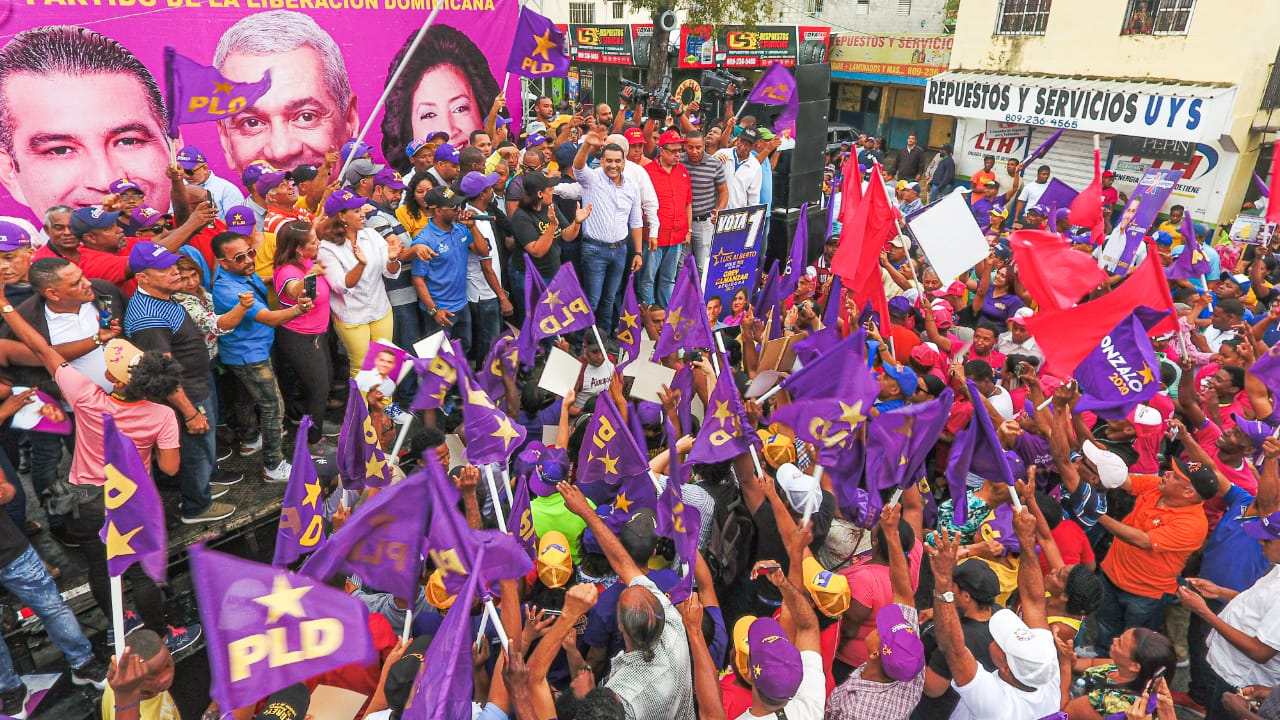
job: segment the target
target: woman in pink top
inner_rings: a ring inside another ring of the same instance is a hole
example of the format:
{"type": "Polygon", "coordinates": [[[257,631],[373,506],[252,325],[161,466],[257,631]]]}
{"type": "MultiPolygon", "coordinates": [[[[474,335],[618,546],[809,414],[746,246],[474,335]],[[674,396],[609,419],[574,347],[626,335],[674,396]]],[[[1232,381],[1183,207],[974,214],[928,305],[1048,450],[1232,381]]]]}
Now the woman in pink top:
{"type": "MultiPolygon", "coordinates": [[[[839,570],[848,579],[851,592],[851,603],[841,622],[840,642],[837,648],[833,672],[837,683],[843,682],[850,672],[868,660],[866,638],[876,627],[876,615],[881,608],[894,602],[888,557],[886,553],[887,545],[882,529],[877,526],[872,537],[872,557],[868,562],[839,570]]],[[[899,535],[903,547],[911,547],[907,558],[913,589],[918,584],[920,563],[923,555],[923,545],[916,539],[915,532],[906,520],[899,520],[899,535]]]]}
{"type": "Polygon", "coordinates": [[[310,415],[313,422],[307,440],[313,448],[322,439],[325,408],[332,373],[327,332],[330,315],[330,286],[324,274],[325,266],[317,260],[319,241],[311,224],[305,221],[289,221],[277,234],[273,282],[283,307],[292,307],[303,294],[311,295],[306,289],[309,282],[315,282],[313,303],[318,311],[306,313],[277,328],[275,342],[281,356],[294,373],[301,391],[304,406],[289,415],[310,415]]]}

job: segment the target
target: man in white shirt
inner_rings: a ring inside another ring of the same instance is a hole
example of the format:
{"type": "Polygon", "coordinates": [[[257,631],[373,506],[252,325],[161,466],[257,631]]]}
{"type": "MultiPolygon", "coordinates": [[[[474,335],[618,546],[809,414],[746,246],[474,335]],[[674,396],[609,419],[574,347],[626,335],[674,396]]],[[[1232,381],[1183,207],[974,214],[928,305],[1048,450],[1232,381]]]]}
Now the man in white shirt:
{"type": "Polygon", "coordinates": [[[1022,355],[1036,358],[1042,364],[1044,357],[1034,338],[1025,326],[1026,320],[1035,314],[1032,309],[1024,307],[1018,309],[1008,321],[1008,330],[999,335],[996,350],[1003,355],[1022,355]]]}
{"type": "Polygon", "coordinates": [[[742,208],[760,203],[762,180],[762,169],[760,163],[752,153],[756,143],[760,138],[758,130],[753,127],[743,129],[737,136],[734,147],[721,150],[715,155],[726,163],[726,170],[730,170],[729,175],[729,195],[728,208],[742,208]]]}
{"type": "MultiPolygon", "coordinates": [[[[471,306],[473,361],[481,364],[489,349],[501,331],[503,315],[511,315],[513,308],[499,280],[500,268],[497,244],[491,220],[475,220],[476,227],[488,243],[489,253],[485,257],[471,252],[468,257],[466,298],[471,306]]],[[[484,174],[473,171],[466,174],[459,182],[459,192],[468,199],[466,209],[482,215],[492,200],[495,187],[500,179],[497,173],[484,174]]]]}
{"type": "Polygon", "coordinates": [[[1025,210],[1038,204],[1041,197],[1047,188],[1051,173],[1051,168],[1047,165],[1038,167],[1035,182],[1025,184],[1017,199],[1016,210],[1012,220],[1016,220],[1022,218],[1025,210]]]}
{"type": "MultiPolygon", "coordinates": [[[[961,544],[958,535],[953,535],[944,528],[939,531],[936,549],[930,548],[930,561],[935,578],[934,601],[935,632],[939,650],[946,659],[953,678],[952,684],[961,698],[950,720],[977,720],[987,718],[1002,718],[1008,720],[1038,720],[1059,711],[1062,694],[1059,660],[1053,637],[1048,627],[1044,596],[1044,579],[1038,562],[1020,562],[1018,576],[1023,618],[1004,608],[993,614],[988,624],[993,640],[990,647],[992,660],[998,670],[991,673],[980,667],[965,642],[955,603],[953,573],[961,544]]],[[[1036,522],[1032,514],[1024,508],[1014,517],[1015,533],[1026,548],[1034,546],[1036,522]]]]}

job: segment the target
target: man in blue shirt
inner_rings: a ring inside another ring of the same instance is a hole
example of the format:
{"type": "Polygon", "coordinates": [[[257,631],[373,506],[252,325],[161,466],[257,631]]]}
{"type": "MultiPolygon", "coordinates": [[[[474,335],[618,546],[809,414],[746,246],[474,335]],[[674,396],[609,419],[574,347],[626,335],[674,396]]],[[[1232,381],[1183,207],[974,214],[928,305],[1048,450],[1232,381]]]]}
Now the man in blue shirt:
{"type": "Polygon", "coordinates": [[[215,311],[222,314],[252,297],[252,303],[239,325],[231,332],[218,338],[220,361],[235,375],[260,413],[261,440],[241,441],[241,453],[252,452],[260,441],[263,452],[264,479],[268,482],[287,482],[291,467],[284,458],[281,445],[283,403],[270,358],[275,328],[314,309],[312,299],[302,295],[295,306],[278,310],[269,309],[267,288],[254,271],[256,252],[246,236],[228,231],[212,237],[211,246],[218,265],[212,289],[215,311]]]}
{"type": "Polygon", "coordinates": [[[481,257],[488,257],[489,249],[487,241],[470,218],[472,212],[460,210],[467,198],[448,187],[436,187],[427,193],[424,200],[432,218],[413,240],[413,245],[428,245],[437,255],[428,262],[415,258],[412,268],[413,281],[421,308],[427,315],[424,326],[427,337],[444,329],[451,338],[461,342],[464,354],[469,353],[472,339],[470,307],[466,295],[467,283],[468,249],[481,257]]]}

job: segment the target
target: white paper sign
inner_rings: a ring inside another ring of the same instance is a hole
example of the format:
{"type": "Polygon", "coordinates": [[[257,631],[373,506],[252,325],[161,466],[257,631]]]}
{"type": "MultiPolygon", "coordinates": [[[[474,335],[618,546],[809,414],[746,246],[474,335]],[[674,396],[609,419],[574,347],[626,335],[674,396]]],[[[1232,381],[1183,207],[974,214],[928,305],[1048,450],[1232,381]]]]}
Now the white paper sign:
{"type": "Polygon", "coordinates": [[[465,446],[460,436],[456,434],[450,434],[445,436],[445,443],[450,455],[450,469],[465,464],[465,446]]]}
{"type": "Polygon", "coordinates": [[[544,370],[537,386],[562,398],[570,391],[574,389],[582,369],[582,361],[557,347],[553,346],[546,362],[544,370]]]}
{"type": "Polygon", "coordinates": [[[414,343],[413,348],[418,357],[424,359],[430,359],[436,357],[445,339],[445,334],[442,330],[414,343]]]}
{"type": "Polygon", "coordinates": [[[963,196],[957,193],[952,193],[929,207],[907,223],[941,280],[945,284],[967,272],[990,253],[987,242],[963,196]]]}
{"type": "Polygon", "coordinates": [[[633,384],[630,393],[631,398],[637,400],[644,400],[661,403],[659,393],[664,385],[669,386],[673,381],[676,371],[658,363],[638,362],[628,366],[635,369],[633,384]]]}

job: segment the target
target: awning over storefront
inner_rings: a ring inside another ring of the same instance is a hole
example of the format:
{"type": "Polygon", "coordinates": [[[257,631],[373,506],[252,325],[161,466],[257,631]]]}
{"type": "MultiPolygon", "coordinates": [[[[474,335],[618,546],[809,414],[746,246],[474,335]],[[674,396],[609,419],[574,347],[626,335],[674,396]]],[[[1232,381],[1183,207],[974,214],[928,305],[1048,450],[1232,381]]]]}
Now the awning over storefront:
{"type": "Polygon", "coordinates": [[[1073,130],[1183,141],[1212,141],[1228,134],[1237,90],[1235,86],[1168,83],[1037,75],[1021,75],[968,71],[949,71],[929,78],[925,99],[924,112],[1073,130]]]}

